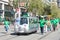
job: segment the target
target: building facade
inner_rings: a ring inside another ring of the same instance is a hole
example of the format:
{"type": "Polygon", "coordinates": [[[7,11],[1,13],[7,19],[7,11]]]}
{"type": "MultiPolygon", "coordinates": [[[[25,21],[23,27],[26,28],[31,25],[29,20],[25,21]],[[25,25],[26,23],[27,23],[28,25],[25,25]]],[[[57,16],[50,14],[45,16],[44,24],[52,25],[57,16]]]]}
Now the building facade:
{"type": "Polygon", "coordinates": [[[0,16],[1,18],[12,17],[13,15],[12,16],[13,12],[11,11],[13,11],[13,7],[12,3],[10,4],[9,5],[10,1],[8,0],[0,0],[0,16]]]}
{"type": "Polygon", "coordinates": [[[3,19],[4,17],[4,5],[8,5],[8,0],[4,1],[6,0],[0,0],[0,15],[3,19]]]}

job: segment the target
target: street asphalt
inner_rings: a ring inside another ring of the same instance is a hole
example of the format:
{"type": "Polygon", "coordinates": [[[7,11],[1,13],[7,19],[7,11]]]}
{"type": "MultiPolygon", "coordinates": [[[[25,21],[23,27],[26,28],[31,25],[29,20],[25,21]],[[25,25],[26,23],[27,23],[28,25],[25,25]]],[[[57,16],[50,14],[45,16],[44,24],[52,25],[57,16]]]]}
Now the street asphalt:
{"type": "Polygon", "coordinates": [[[47,32],[47,33],[44,33],[44,35],[41,35],[40,30],[39,29],[37,33],[32,33],[27,35],[24,34],[16,35],[14,34],[14,26],[13,25],[10,25],[10,27],[8,33],[6,33],[3,25],[0,25],[0,40],[51,40],[51,39],[53,40],[52,38],[55,38],[54,40],[56,39],[60,39],[58,37],[60,37],[60,34],[59,34],[60,33],[60,30],[58,30],[54,32],[47,32]],[[57,37],[57,38],[56,38],[57,37]],[[51,38],[51,39],[50,38],[51,38]]]}

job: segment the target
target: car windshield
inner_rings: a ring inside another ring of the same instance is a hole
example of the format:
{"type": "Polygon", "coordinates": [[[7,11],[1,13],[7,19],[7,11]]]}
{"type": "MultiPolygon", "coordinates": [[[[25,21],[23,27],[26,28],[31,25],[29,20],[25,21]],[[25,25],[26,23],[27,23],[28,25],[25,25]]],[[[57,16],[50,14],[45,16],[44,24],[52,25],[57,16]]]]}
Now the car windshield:
{"type": "Polygon", "coordinates": [[[21,26],[23,24],[28,24],[28,22],[27,18],[21,18],[20,21],[21,26]]]}

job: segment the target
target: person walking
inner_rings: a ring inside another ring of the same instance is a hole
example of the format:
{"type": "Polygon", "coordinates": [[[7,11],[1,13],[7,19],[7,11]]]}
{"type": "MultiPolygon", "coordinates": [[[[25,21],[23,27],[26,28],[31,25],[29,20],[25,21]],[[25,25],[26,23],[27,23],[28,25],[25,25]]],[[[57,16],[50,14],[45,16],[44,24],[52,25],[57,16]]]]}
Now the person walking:
{"type": "Polygon", "coordinates": [[[57,22],[55,18],[51,21],[52,23],[53,31],[55,31],[57,26],[57,22]]]}
{"type": "Polygon", "coordinates": [[[5,19],[4,24],[5,31],[8,32],[10,23],[9,22],[9,21],[5,19]]]}
{"type": "Polygon", "coordinates": [[[58,30],[59,26],[59,20],[60,19],[56,18],[57,25],[56,29],[58,30]]]}
{"type": "Polygon", "coordinates": [[[42,17],[39,22],[40,22],[40,27],[41,33],[43,36],[44,30],[45,21],[42,17]]]}
{"type": "Polygon", "coordinates": [[[60,17],[59,19],[59,29],[60,27],[60,17]]]}
{"type": "Polygon", "coordinates": [[[47,32],[47,26],[46,21],[47,23],[47,17],[46,16],[45,21],[44,30],[46,34],[47,32]]]}
{"type": "Polygon", "coordinates": [[[47,23],[47,31],[51,31],[51,24],[50,20],[47,20],[46,25],[47,23]]]}

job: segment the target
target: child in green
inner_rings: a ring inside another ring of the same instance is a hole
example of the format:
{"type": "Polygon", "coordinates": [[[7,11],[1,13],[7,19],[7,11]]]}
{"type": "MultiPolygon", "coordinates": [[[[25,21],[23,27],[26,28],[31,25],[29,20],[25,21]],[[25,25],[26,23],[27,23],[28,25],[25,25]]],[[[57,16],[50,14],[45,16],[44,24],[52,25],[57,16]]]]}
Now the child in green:
{"type": "Polygon", "coordinates": [[[8,32],[10,22],[9,24],[9,21],[5,20],[4,23],[4,27],[6,32],[8,32]]]}

